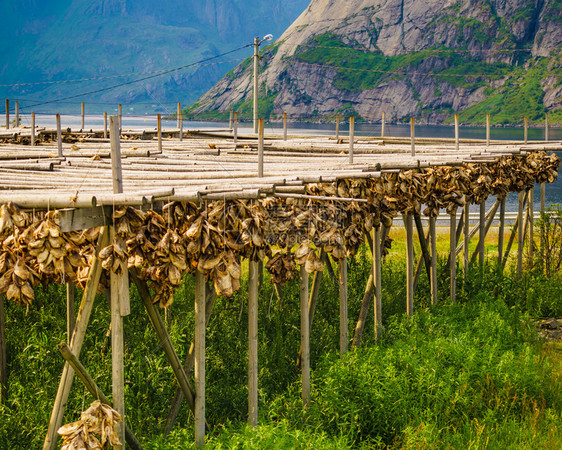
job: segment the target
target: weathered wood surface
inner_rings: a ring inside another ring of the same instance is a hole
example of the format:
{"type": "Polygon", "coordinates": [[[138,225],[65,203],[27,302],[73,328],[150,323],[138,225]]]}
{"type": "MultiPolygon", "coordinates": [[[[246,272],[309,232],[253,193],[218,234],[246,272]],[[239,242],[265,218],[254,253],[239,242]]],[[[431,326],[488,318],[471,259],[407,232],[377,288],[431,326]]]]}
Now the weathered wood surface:
{"type": "MultiPolygon", "coordinates": [[[[167,132],[163,131],[160,139],[162,150],[158,149],[157,133],[150,134],[153,130],[136,131],[136,134],[154,136],[145,141],[120,139],[123,194],[120,201],[113,197],[109,139],[84,139],[85,133],[78,134],[62,132],[64,151],[60,155],[56,141],[35,146],[0,143],[0,203],[19,198],[30,193],[33,197],[22,205],[31,208],[64,207],[60,203],[47,200],[45,192],[52,196],[64,195],[66,207],[82,207],[86,205],[75,205],[69,200],[75,197],[90,198],[95,204],[123,204],[140,205],[147,202],[137,192],[153,189],[174,189],[168,200],[199,200],[211,190],[215,194],[225,191],[225,185],[236,186],[239,193],[248,191],[245,198],[257,198],[297,183],[328,182],[343,178],[367,178],[380,175],[380,171],[429,167],[443,165],[460,165],[468,161],[484,164],[495,161],[501,155],[515,155],[534,150],[562,150],[562,145],[553,142],[528,144],[496,143],[488,148],[481,143],[465,143],[460,139],[459,151],[455,151],[455,140],[430,140],[431,144],[424,144],[424,139],[416,139],[416,156],[412,157],[406,142],[390,139],[384,143],[379,139],[355,138],[352,164],[346,146],[330,137],[292,137],[288,140],[266,137],[263,148],[263,177],[258,178],[258,141],[241,139],[235,144],[230,133],[224,137],[189,137],[181,141],[176,138],[169,138],[167,132]],[[76,138],[74,145],[66,143],[70,136],[76,138]]],[[[56,130],[37,130],[37,136],[50,132],[56,140],[56,130]]],[[[31,129],[17,129],[20,135],[31,134],[31,129]]]]}

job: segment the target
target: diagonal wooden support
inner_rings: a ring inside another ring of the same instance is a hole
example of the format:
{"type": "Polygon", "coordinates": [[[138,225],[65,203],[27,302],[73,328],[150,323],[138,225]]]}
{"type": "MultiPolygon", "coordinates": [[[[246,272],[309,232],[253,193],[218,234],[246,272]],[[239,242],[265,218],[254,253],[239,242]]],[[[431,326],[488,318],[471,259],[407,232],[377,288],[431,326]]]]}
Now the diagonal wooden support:
{"type": "MultiPolygon", "coordinates": [[[[175,391],[171,406],[166,421],[164,429],[164,436],[167,436],[171,431],[174,425],[180,410],[181,405],[185,397],[181,388],[178,386],[175,391]]],[[[217,297],[214,288],[207,283],[206,288],[206,305],[205,309],[206,317],[206,326],[208,324],[216,302],[217,297]]],[[[192,342],[185,360],[183,368],[188,378],[193,370],[195,343],[192,342]]]]}
{"type": "MultiPolygon", "coordinates": [[[[501,267],[502,267],[502,270],[505,269],[509,256],[511,248],[513,244],[516,235],[519,228],[520,221],[519,214],[513,227],[503,259],[501,267]]],[[[523,203],[523,208],[525,205],[527,200],[527,196],[525,195],[524,194],[523,203]]]]}
{"type": "MultiPolygon", "coordinates": [[[[66,343],[62,342],[57,346],[62,356],[70,365],[94,399],[99,399],[102,403],[113,406],[107,397],[99,388],[92,377],[78,359],[72,352],[66,343]]],[[[125,436],[126,442],[133,450],[142,450],[142,446],[125,422],[125,436]]]]}
{"type": "Polygon", "coordinates": [[[140,279],[136,268],[130,268],[129,272],[131,279],[135,284],[148,314],[150,320],[164,350],[164,352],[171,366],[175,376],[189,405],[191,410],[195,413],[195,395],[184,370],[174,349],[161,317],[154,305],[151,294],[145,281],[140,279]]]}
{"type": "MultiPolygon", "coordinates": [[[[455,245],[454,252],[456,256],[458,254],[457,247],[464,225],[464,221],[465,213],[464,215],[464,210],[465,209],[461,210],[461,214],[456,228],[455,237],[455,245]]],[[[451,261],[451,256],[453,252],[453,251],[452,247],[449,252],[448,258],[447,261],[447,267],[450,267],[451,261]]],[[[455,214],[456,216],[456,211],[455,214]]]]}
{"type": "MultiPolygon", "coordinates": [[[[425,235],[421,218],[419,214],[416,211],[414,214],[414,220],[420,244],[423,259],[426,269],[428,280],[431,280],[431,264],[432,258],[429,251],[427,242],[428,240],[423,236],[425,235]]],[[[430,234],[431,237],[431,231],[430,234]]]]}
{"type": "MultiPolygon", "coordinates": [[[[495,217],[496,213],[498,209],[501,204],[501,200],[497,200],[489,211],[486,215],[486,219],[485,225],[483,229],[483,235],[481,239],[478,239],[483,241],[487,235],[495,217]]],[[[470,261],[472,265],[475,261],[477,256],[482,254],[480,247],[480,243],[479,245],[474,251],[471,256],[470,261]]],[[[480,225],[477,226],[480,228],[480,225]]]]}
{"type": "MultiPolygon", "coordinates": [[[[370,305],[370,300],[374,293],[380,297],[381,289],[376,288],[375,276],[381,276],[382,252],[386,238],[389,232],[389,228],[381,225],[377,231],[376,227],[373,231],[375,239],[371,238],[367,233],[366,238],[373,254],[373,262],[366,285],[365,291],[362,299],[360,312],[355,329],[353,340],[351,346],[352,349],[358,347],[360,344],[370,305]],[[379,249],[374,244],[375,242],[380,242],[379,249]],[[380,258],[378,268],[376,263],[377,257],[380,258]],[[380,240],[376,239],[379,234],[380,240]]],[[[379,324],[378,329],[374,331],[376,338],[380,333],[381,325],[380,304],[374,305],[380,317],[375,317],[375,324],[379,324]]]]}
{"type": "Polygon", "coordinates": [[[4,308],[5,296],[1,295],[0,298],[0,404],[4,404],[7,402],[8,394],[8,385],[7,362],[7,348],[6,344],[5,323],[5,310],[4,308]]]}
{"type": "MultiPolygon", "coordinates": [[[[501,202],[500,200],[497,200],[488,211],[485,216],[486,221],[489,221],[490,217],[494,216],[501,202]]],[[[473,238],[479,230],[480,226],[479,224],[474,226],[465,237],[469,240],[473,238]]],[[[457,255],[463,248],[463,242],[457,245],[456,251],[457,255]]],[[[469,228],[469,222],[465,222],[464,226],[465,230],[469,228]]],[[[466,212],[466,207],[465,210],[466,212]]]]}
{"type": "MultiPolygon", "coordinates": [[[[88,279],[84,291],[80,308],[77,317],[70,345],[71,351],[78,357],[79,357],[91,313],[102,270],[101,264],[97,256],[102,249],[109,244],[109,232],[108,227],[103,227],[99,236],[94,258],[91,266],[88,279]]],[[[43,447],[44,450],[54,450],[58,438],[56,431],[61,427],[65,407],[68,399],[74,376],[74,371],[67,362],[64,366],[53,408],[46,436],[43,447]]]]}

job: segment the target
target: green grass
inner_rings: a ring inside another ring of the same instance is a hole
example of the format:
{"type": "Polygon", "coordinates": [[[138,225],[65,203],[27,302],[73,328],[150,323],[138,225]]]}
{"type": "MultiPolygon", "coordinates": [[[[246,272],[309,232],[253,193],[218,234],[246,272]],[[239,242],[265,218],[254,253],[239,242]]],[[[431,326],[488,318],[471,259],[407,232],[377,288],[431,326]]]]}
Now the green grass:
{"type": "MultiPolygon", "coordinates": [[[[458,306],[447,305],[448,285],[444,260],[440,260],[439,297],[444,306],[429,307],[429,283],[423,270],[415,300],[417,314],[412,318],[405,317],[405,272],[399,234],[392,253],[383,266],[383,286],[384,340],[374,345],[372,315],[367,319],[362,348],[341,359],[334,353],[338,347],[338,287],[325,272],[312,330],[313,403],[304,415],[300,406],[299,373],[295,366],[300,341],[297,279],[282,287],[282,299],[276,297],[266,275],[259,302],[259,371],[260,427],[254,430],[244,425],[247,414],[247,284],[230,299],[219,298],[207,331],[207,418],[211,426],[208,440],[210,448],[351,448],[360,445],[386,445],[399,448],[485,446],[500,448],[502,440],[522,448],[532,440],[541,446],[560,438],[561,380],[552,367],[560,367],[560,356],[541,346],[527,318],[547,314],[562,315],[562,281],[559,274],[547,279],[532,271],[523,281],[498,274],[492,261],[482,276],[477,268],[459,279],[458,306]]],[[[38,290],[34,304],[27,310],[7,304],[7,330],[10,396],[6,405],[0,405],[0,448],[41,448],[63,363],[55,347],[65,336],[64,288],[58,285],[38,290]]],[[[126,409],[128,424],[147,448],[192,448],[193,419],[184,404],[174,431],[166,443],[160,436],[175,386],[173,376],[136,293],[132,290],[132,314],[125,319],[126,345],[126,409]]],[[[106,394],[111,394],[111,354],[107,333],[110,317],[105,298],[99,297],[96,303],[80,359],[106,394]]],[[[180,359],[184,358],[193,336],[193,280],[188,276],[176,294],[174,303],[166,318],[167,327],[180,359]]],[[[349,260],[349,333],[351,339],[370,268],[370,254],[364,246],[356,257],[349,260]]],[[[63,422],[75,421],[92,400],[76,380],[63,422]]]]}

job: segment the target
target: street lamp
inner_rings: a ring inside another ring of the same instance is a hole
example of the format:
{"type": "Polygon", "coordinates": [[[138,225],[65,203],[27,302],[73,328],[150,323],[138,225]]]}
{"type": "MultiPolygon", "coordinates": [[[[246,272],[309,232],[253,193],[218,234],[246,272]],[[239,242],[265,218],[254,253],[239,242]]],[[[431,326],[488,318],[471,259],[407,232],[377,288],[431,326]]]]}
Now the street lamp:
{"type": "Polygon", "coordinates": [[[258,74],[259,46],[265,41],[272,40],[273,36],[272,34],[268,34],[261,39],[261,41],[259,37],[254,37],[254,72],[253,107],[253,117],[254,133],[258,133],[258,74]]]}

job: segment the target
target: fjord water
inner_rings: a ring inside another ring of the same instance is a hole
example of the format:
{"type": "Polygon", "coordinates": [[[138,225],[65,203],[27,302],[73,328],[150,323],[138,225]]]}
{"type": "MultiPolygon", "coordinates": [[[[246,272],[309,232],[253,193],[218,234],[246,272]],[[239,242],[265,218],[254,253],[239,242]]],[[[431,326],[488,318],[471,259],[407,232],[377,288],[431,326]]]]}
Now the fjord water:
{"type": "MultiPolygon", "coordinates": [[[[335,131],[335,123],[289,123],[289,134],[300,135],[321,135],[326,136],[333,135],[335,131]]],[[[416,125],[415,131],[416,137],[439,138],[454,138],[454,130],[453,126],[416,125]]],[[[490,133],[491,140],[522,141],[524,137],[523,127],[492,127],[490,133]]],[[[155,115],[147,116],[128,116],[124,114],[123,119],[123,129],[147,129],[156,128],[156,119],[155,115]]],[[[553,183],[546,185],[546,206],[562,204],[562,177],[553,183]]],[[[229,127],[227,122],[184,121],[184,130],[225,130],[229,127]]],[[[381,124],[356,123],[355,128],[355,137],[363,136],[376,137],[381,135],[381,124]]],[[[459,133],[460,139],[485,139],[485,129],[481,127],[460,127],[459,133]]],[[[410,137],[410,125],[401,125],[385,124],[385,135],[395,137],[410,137]]],[[[81,117],[77,115],[66,115],[61,117],[62,128],[78,129],[81,125],[81,117]]],[[[103,127],[103,116],[98,115],[86,116],[85,129],[99,129],[103,127]]],[[[528,129],[528,141],[543,141],[545,137],[544,127],[533,127],[528,129]]],[[[38,115],[36,119],[36,125],[51,128],[55,126],[55,115],[38,115]]],[[[265,126],[265,135],[272,134],[282,134],[282,125],[277,122],[267,122],[265,126]]],[[[562,128],[549,128],[549,141],[562,143],[562,128]]],[[[511,212],[517,211],[517,194],[512,193],[508,197],[506,203],[506,211],[511,212]]],[[[239,135],[253,133],[251,122],[241,122],[239,126],[239,135]]],[[[540,210],[540,186],[535,187],[534,204],[535,211],[540,210]]],[[[163,129],[176,127],[176,120],[163,120],[163,129]]],[[[348,124],[341,121],[340,126],[340,133],[343,137],[348,134],[348,124]]],[[[30,117],[25,115],[21,117],[23,126],[30,126],[30,117]]],[[[491,204],[496,199],[488,199],[487,203],[491,204]]],[[[562,152],[556,152],[561,158],[562,152]]]]}

